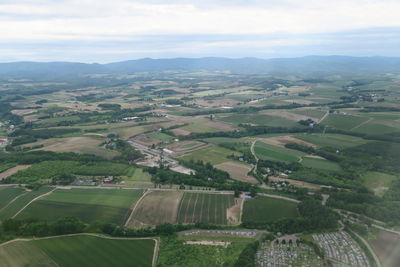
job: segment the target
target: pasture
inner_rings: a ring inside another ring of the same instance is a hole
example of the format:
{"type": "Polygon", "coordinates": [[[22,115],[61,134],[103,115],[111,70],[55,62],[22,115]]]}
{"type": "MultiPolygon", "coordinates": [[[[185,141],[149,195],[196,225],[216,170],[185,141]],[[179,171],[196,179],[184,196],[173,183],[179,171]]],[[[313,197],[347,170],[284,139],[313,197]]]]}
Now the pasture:
{"type": "Polygon", "coordinates": [[[233,206],[235,203],[233,195],[227,194],[203,193],[199,193],[185,192],[183,196],[179,207],[177,221],[179,223],[195,223],[200,222],[218,224],[227,225],[227,209],[233,206]]]}
{"type": "Polygon", "coordinates": [[[5,245],[0,247],[0,257],[2,260],[2,266],[93,266],[97,267],[104,266],[152,266],[154,248],[157,242],[152,239],[115,239],[82,234],[70,236],[45,238],[27,241],[23,240],[14,241],[5,245]]]}
{"type": "Polygon", "coordinates": [[[361,177],[363,185],[365,186],[379,196],[382,196],[389,187],[393,180],[397,178],[393,175],[392,175],[380,172],[374,172],[370,171],[368,172],[367,172],[361,177]]]}
{"type": "Polygon", "coordinates": [[[319,169],[336,171],[340,171],[341,169],[341,167],[336,163],[325,159],[319,158],[310,157],[304,156],[302,159],[301,164],[306,167],[319,169]]]}
{"type": "Polygon", "coordinates": [[[201,160],[205,162],[209,162],[214,165],[216,165],[225,162],[230,161],[227,157],[230,155],[234,154],[236,155],[240,155],[240,153],[224,148],[216,146],[210,146],[203,149],[200,149],[193,152],[182,157],[183,160],[185,160],[189,161],[193,159],[194,160],[201,160]]]}
{"type": "Polygon", "coordinates": [[[297,208],[297,203],[292,202],[285,200],[266,197],[259,196],[255,198],[244,202],[242,222],[247,223],[265,223],[274,222],[286,218],[291,218],[299,216],[297,208]]]}
{"type": "Polygon", "coordinates": [[[357,137],[345,135],[337,134],[297,134],[299,135],[295,135],[295,137],[302,140],[313,144],[319,147],[323,147],[328,146],[344,149],[343,148],[351,147],[367,143],[368,141],[364,139],[357,137]]]}
{"type": "Polygon", "coordinates": [[[295,162],[300,160],[300,157],[306,155],[305,153],[298,151],[281,147],[276,146],[264,143],[265,142],[256,142],[255,147],[254,145],[254,150],[257,156],[261,159],[267,160],[271,160],[287,162],[295,162]]]}
{"type": "Polygon", "coordinates": [[[184,192],[178,191],[169,191],[153,190],[147,192],[143,198],[139,201],[133,211],[132,217],[126,224],[130,226],[138,227],[149,226],[154,226],[158,224],[167,223],[176,223],[177,216],[180,202],[184,192]]]}
{"type": "Polygon", "coordinates": [[[91,223],[95,221],[123,224],[129,214],[130,208],[143,194],[143,190],[133,189],[94,189],[90,188],[86,189],[72,188],[74,189],[58,189],[51,194],[32,203],[16,217],[19,219],[36,218],[46,220],[55,220],[61,217],[69,216],[78,218],[86,223],[91,223]]]}
{"type": "Polygon", "coordinates": [[[123,179],[126,184],[132,185],[139,184],[152,184],[151,179],[151,175],[147,172],[143,171],[143,170],[144,169],[140,168],[131,167],[128,171],[127,177],[123,179]]]}

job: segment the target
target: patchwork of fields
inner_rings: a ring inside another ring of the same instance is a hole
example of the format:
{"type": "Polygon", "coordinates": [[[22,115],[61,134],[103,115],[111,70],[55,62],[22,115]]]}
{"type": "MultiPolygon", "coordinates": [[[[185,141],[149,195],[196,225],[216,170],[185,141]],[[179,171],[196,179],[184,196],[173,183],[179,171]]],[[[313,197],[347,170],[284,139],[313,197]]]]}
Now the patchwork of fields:
{"type": "Polygon", "coordinates": [[[152,266],[154,249],[156,245],[156,241],[152,239],[115,239],[89,235],[79,235],[38,239],[34,240],[17,240],[0,246],[0,252],[1,266],[93,266],[100,267],[103,266],[133,266],[152,266]]]}
{"type": "MultiPolygon", "coordinates": [[[[228,209],[235,205],[235,201],[232,194],[227,194],[200,192],[190,192],[166,190],[167,191],[157,190],[152,190],[147,192],[143,198],[138,202],[127,225],[139,227],[148,226],[152,226],[168,222],[171,223],[189,223],[204,222],[218,224],[228,224],[228,209]]],[[[237,213],[231,216],[238,216],[237,213]]],[[[232,221],[238,221],[238,218],[232,221]]]]}

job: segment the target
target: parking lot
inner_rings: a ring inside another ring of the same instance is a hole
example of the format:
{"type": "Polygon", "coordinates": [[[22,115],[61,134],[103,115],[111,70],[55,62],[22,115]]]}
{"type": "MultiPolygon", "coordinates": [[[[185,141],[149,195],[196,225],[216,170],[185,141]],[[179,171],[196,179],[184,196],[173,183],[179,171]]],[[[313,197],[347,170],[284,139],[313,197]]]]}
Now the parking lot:
{"type": "Polygon", "coordinates": [[[367,267],[371,266],[364,252],[354,239],[346,232],[342,231],[330,233],[318,234],[312,235],[316,243],[324,250],[326,257],[332,261],[334,266],[342,266],[363,267],[367,267]]]}
{"type": "Polygon", "coordinates": [[[260,247],[256,255],[256,266],[263,267],[279,267],[296,266],[304,267],[317,267],[324,266],[322,259],[317,255],[311,247],[307,245],[302,243],[284,244],[282,243],[278,244],[275,242],[264,242],[260,247]]]}

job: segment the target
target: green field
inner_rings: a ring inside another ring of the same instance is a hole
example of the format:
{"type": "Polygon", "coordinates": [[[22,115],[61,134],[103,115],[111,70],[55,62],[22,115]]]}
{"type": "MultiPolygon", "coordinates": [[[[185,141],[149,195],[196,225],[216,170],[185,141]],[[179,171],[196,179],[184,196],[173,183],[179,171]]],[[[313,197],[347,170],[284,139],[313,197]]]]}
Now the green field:
{"type": "Polygon", "coordinates": [[[301,115],[308,116],[310,117],[319,119],[323,117],[326,112],[326,111],[318,109],[297,109],[290,112],[293,113],[301,115]]]}
{"type": "Polygon", "coordinates": [[[141,168],[137,168],[131,167],[128,172],[127,178],[124,179],[125,183],[134,185],[135,184],[151,184],[151,175],[147,172],[143,171],[143,169],[141,168]]]}
{"type": "Polygon", "coordinates": [[[34,191],[30,191],[25,193],[19,194],[21,195],[8,205],[3,207],[0,211],[0,220],[7,219],[12,217],[31,201],[35,198],[50,191],[54,188],[46,186],[44,186],[39,189],[34,191]]]}
{"type": "Polygon", "coordinates": [[[294,136],[297,138],[308,142],[309,142],[317,146],[322,147],[329,146],[339,148],[344,148],[351,147],[367,143],[368,141],[362,138],[345,135],[335,134],[299,134],[294,136]]]}
{"type": "Polygon", "coordinates": [[[383,196],[384,193],[388,188],[392,182],[392,181],[396,179],[397,178],[393,175],[388,174],[380,172],[375,172],[369,171],[364,174],[361,179],[364,186],[365,186],[379,196],[383,196]]]}
{"type": "Polygon", "coordinates": [[[366,117],[354,116],[350,115],[332,114],[329,115],[329,116],[322,121],[322,124],[327,126],[344,130],[350,130],[355,127],[359,126],[362,123],[367,121],[369,119],[366,117]]]}
{"type": "Polygon", "coordinates": [[[82,235],[75,235],[66,237],[46,238],[29,241],[16,241],[8,244],[0,248],[1,266],[93,266],[97,267],[104,266],[151,266],[154,252],[155,241],[150,239],[139,240],[125,239],[108,239],[96,236],[82,235]]]}
{"type": "Polygon", "coordinates": [[[175,138],[171,136],[164,133],[156,132],[155,133],[151,133],[149,136],[153,138],[158,139],[165,142],[169,142],[173,140],[175,138]]]}
{"type": "Polygon", "coordinates": [[[95,221],[108,222],[119,224],[123,224],[129,212],[130,208],[143,194],[143,190],[123,189],[78,189],[74,188],[69,190],[63,189],[59,189],[47,196],[34,202],[16,217],[19,219],[32,218],[37,218],[45,220],[55,220],[61,217],[69,216],[78,218],[86,223],[91,223],[95,221]]]}
{"type": "Polygon", "coordinates": [[[192,159],[195,160],[201,160],[205,162],[209,162],[214,165],[216,165],[230,160],[226,157],[233,154],[235,154],[239,155],[240,153],[224,148],[216,146],[212,146],[203,149],[197,150],[181,158],[184,160],[188,160],[188,161],[192,159]]]}
{"type": "Polygon", "coordinates": [[[179,223],[192,223],[201,222],[219,224],[227,224],[227,209],[235,204],[233,195],[223,194],[194,193],[185,192],[181,200],[177,218],[179,223]]]}
{"type": "Polygon", "coordinates": [[[245,223],[267,223],[277,221],[281,219],[295,217],[299,215],[297,208],[297,204],[286,200],[285,200],[259,196],[255,198],[244,202],[244,207],[242,221],[245,223]]]}
{"type": "Polygon", "coordinates": [[[27,192],[23,188],[12,186],[4,186],[0,187],[0,211],[11,201],[20,195],[27,192]]]}
{"type": "Polygon", "coordinates": [[[340,166],[336,163],[328,160],[322,159],[317,158],[303,157],[301,164],[306,167],[313,168],[328,170],[339,171],[341,170],[340,166]]]}
{"type": "Polygon", "coordinates": [[[234,115],[220,118],[219,120],[225,122],[231,123],[237,125],[243,123],[251,123],[259,125],[275,127],[291,127],[296,125],[295,121],[290,120],[280,117],[261,114],[236,114],[234,115]]]}
{"type": "Polygon", "coordinates": [[[261,142],[257,142],[255,145],[254,150],[257,155],[260,159],[267,160],[271,160],[287,162],[294,162],[299,161],[300,157],[306,155],[305,153],[298,151],[272,145],[261,142]]]}

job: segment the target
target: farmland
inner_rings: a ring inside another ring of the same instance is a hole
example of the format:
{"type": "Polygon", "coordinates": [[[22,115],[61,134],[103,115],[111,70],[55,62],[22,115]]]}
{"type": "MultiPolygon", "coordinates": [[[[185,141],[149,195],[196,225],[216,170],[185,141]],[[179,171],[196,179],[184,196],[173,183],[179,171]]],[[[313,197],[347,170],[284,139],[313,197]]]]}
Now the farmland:
{"type": "Polygon", "coordinates": [[[194,223],[199,222],[219,224],[227,224],[227,209],[235,204],[234,200],[233,195],[225,194],[194,193],[193,193],[185,192],[183,196],[179,207],[177,219],[178,223],[194,223]]]}
{"type": "Polygon", "coordinates": [[[0,187],[0,211],[9,203],[15,199],[17,197],[26,192],[23,188],[21,188],[13,186],[4,186],[0,187]]]}
{"type": "Polygon", "coordinates": [[[76,235],[72,236],[47,238],[27,241],[23,240],[19,241],[15,241],[0,247],[0,257],[2,260],[2,266],[99,266],[113,266],[120,265],[129,266],[134,262],[139,266],[152,266],[155,241],[151,239],[112,239],[99,236],[85,235],[76,235]],[[109,257],[110,253],[113,257],[109,257]]]}
{"type": "Polygon", "coordinates": [[[333,147],[342,148],[351,147],[367,143],[367,140],[357,137],[350,136],[346,135],[332,134],[302,134],[300,135],[296,135],[295,137],[302,140],[309,142],[315,145],[320,147],[329,146],[333,147]]]}
{"type": "Polygon", "coordinates": [[[232,154],[240,154],[240,153],[224,148],[215,146],[211,146],[203,149],[197,150],[193,152],[182,157],[182,159],[187,160],[201,160],[205,162],[209,162],[214,165],[229,161],[227,157],[231,155],[232,154]]]}
{"type": "Polygon", "coordinates": [[[251,123],[259,125],[272,126],[283,126],[287,127],[294,126],[295,122],[292,121],[281,117],[278,117],[261,114],[252,115],[242,114],[235,115],[237,114],[231,116],[220,118],[220,120],[226,122],[231,123],[237,125],[243,123],[251,123]]]}
{"type": "Polygon", "coordinates": [[[161,191],[155,190],[147,192],[145,195],[137,204],[133,212],[131,220],[127,222],[127,226],[128,225],[139,227],[144,226],[150,226],[159,224],[167,222],[171,223],[175,223],[177,219],[179,204],[183,195],[183,192],[177,191],[161,191]]]}
{"type": "Polygon", "coordinates": [[[0,210],[0,220],[11,218],[17,214],[19,212],[27,205],[36,198],[42,195],[49,193],[54,189],[51,187],[44,186],[39,189],[34,191],[30,191],[20,194],[17,196],[0,210]]]}
{"type": "Polygon", "coordinates": [[[136,190],[130,189],[126,190],[116,189],[74,189],[59,189],[51,194],[36,201],[31,204],[16,217],[19,218],[35,218],[49,220],[55,220],[61,217],[69,216],[78,218],[84,222],[89,223],[96,221],[110,222],[118,224],[123,224],[129,213],[130,208],[140,197],[143,193],[143,190],[136,190]]]}
{"type": "Polygon", "coordinates": [[[285,218],[290,218],[298,216],[297,205],[296,203],[280,199],[276,199],[267,197],[257,197],[250,200],[245,201],[244,206],[242,222],[260,223],[264,223],[273,222],[285,218]]]}
{"type": "MultiPolygon", "coordinates": [[[[110,159],[118,155],[119,153],[114,151],[106,150],[99,145],[106,139],[97,136],[96,138],[90,137],[76,137],[47,139],[42,141],[36,142],[35,146],[36,145],[43,145],[44,147],[39,149],[42,150],[58,152],[73,152],[83,154],[91,154],[101,156],[110,159]]],[[[32,144],[27,144],[25,146],[29,146],[32,144]]]]}
{"type": "Polygon", "coordinates": [[[248,174],[251,170],[251,166],[242,163],[236,162],[225,162],[214,166],[219,169],[227,172],[230,174],[231,178],[240,181],[254,183],[258,183],[257,179],[253,177],[248,174]]]}
{"type": "Polygon", "coordinates": [[[151,266],[156,239],[160,243],[158,266],[214,266],[293,265],[322,266],[323,253],[337,265],[362,265],[366,262],[362,247],[340,230],[343,225],[365,237],[386,265],[398,263],[398,238],[373,229],[372,220],[386,228],[399,229],[400,222],[399,183],[400,132],[399,97],[400,76],[396,74],[325,74],[322,66],[317,73],[250,73],[258,63],[244,66],[249,73],[237,71],[181,70],[177,64],[175,70],[130,72],[130,63],[125,66],[127,73],[107,72],[108,67],[95,64],[99,69],[66,81],[61,77],[53,81],[40,81],[51,76],[50,72],[37,80],[32,77],[21,79],[3,77],[0,87],[0,184],[0,242],[14,241],[0,247],[0,259],[6,259],[8,265],[89,266],[151,266]],[[290,244],[274,242],[288,236],[299,241],[290,244]]]}
{"type": "Polygon", "coordinates": [[[362,123],[367,121],[368,119],[369,118],[364,117],[348,115],[330,114],[327,118],[322,121],[323,124],[332,127],[345,130],[350,130],[358,126],[362,123]]]}
{"type": "Polygon", "coordinates": [[[289,149],[271,145],[261,142],[257,142],[254,149],[256,154],[260,159],[273,160],[281,161],[286,162],[294,162],[299,161],[299,157],[305,155],[305,153],[294,150],[289,149]]]}

